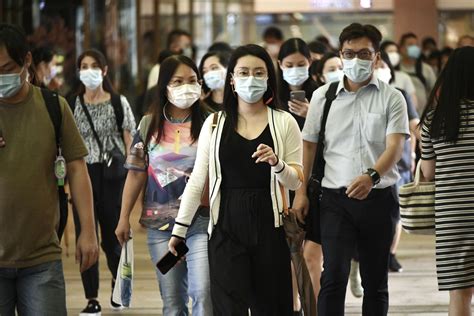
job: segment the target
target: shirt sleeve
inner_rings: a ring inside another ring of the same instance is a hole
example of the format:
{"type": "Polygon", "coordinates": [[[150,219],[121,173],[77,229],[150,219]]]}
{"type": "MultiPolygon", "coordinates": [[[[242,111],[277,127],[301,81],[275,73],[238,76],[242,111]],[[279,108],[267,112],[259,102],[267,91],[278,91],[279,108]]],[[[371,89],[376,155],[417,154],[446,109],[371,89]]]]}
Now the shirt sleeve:
{"type": "Polygon", "coordinates": [[[67,162],[69,162],[83,158],[88,155],[88,151],[83,139],[79,132],[78,128],[74,119],[73,115],[69,106],[64,98],[60,97],[59,100],[62,113],[61,140],[61,144],[62,154],[67,162]]]}
{"type": "Polygon", "coordinates": [[[134,115],[129,103],[125,96],[121,96],[121,102],[123,110],[124,115],[124,119],[122,124],[122,128],[124,131],[126,130],[132,133],[132,136],[135,132],[136,128],[136,123],[134,115]]]}
{"type": "Polygon", "coordinates": [[[424,66],[426,81],[427,79],[428,90],[432,90],[436,82],[436,75],[432,67],[426,64],[424,66]]]}
{"type": "Polygon", "coordinates": [[[407,105],[405,99],[400,91],[395,90],[393,95],[389,100],[390,104],[388,110],[388,120],[387,124],[386,135],[395,134],[405,134],[407,138],[410,136],[408,115],[407,112],[407,105]]]}
{"type": "Polygon", "coordinates": [[[303,129],[302,134],[303,140],[314,143],[318,142],[320,127],[321,129],[321,120],[324,108],[325,100],[325,94],[329,86],[329,85],[321,87],[315,90],[312,97],[303,129]]]}
{"type": "Polygon", "coordinates": [[[403,88],[409,95],[411,95],[415,94],[415,87],[411,79],[407,74],[400,72],[401,77],[402,75],[402,80],[404,81],[403,88]]]}
{"type": "Polygon", "coordinates": [[[427,119],[423,122],[422,126],[421,135],[421,143],[422,147],[421,152],[421,159],[424,160],[431,160],[436,158],[436,156],[430,134],[430,129],[432,116],[432,112],[427,115],[427,119]]]}
{"type": "Polygon", "coordinates": [[[410,95],[405,92],[403,95],[407,104],[407,109],[408,117],[409,121],[416,119],[419,119],[419,116],[412,101],[411,95],[410,95]]]}

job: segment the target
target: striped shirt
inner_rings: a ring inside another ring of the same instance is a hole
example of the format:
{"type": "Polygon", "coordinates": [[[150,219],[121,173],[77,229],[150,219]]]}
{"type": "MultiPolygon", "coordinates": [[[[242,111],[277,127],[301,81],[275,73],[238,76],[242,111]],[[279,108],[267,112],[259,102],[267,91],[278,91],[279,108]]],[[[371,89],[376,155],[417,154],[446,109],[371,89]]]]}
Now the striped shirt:
{"type": "Polygon", "coordinates": [[[422,159],[427,160],[436,159],[435,176],[435,218],[436,240],[436,258],[439,290],[449,290],[465,288],[474,286],[474,264],[472,264],[474,256],[474,116],[474,100],[461,104],[462,113],[460,118],[461,126],[457,142],[447,142],[440,139],[432,139],[430,135],[430,128],[433,112],[429,115],[422,128],[422,159]]]}

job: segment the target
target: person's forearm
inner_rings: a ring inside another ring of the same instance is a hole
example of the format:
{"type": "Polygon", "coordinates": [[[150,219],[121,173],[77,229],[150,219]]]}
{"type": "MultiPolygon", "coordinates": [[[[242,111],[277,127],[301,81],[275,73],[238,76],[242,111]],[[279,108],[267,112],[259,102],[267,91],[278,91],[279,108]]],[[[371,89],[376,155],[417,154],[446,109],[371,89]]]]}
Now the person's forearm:
{"type": "Polygon", "coordinates": [[[126,156],[127,157],[128,157],[130,153],[130,149],[132,144],[132,137],[130,131],[127,130],[123,132],[123,137],[125,146],[126,156]]]}
{"type": "Polygon", "coordinates": [[[373,168],[379,173],[380,177],[384,175],[390,170],[391,170],[396,163],[400,160],[403,152],[403,145],[404,139],[400,138],[390,144],[388,144],[386,149],[383,153],[379,158],[373,168]]]}
{"type": "Polygon", "coordinates": [[[301,186],[296,193],[300,194],[302,193],[306,194],[306,190],[308,182],[308,181],[311,176],[312,171],[316,154],[317,147],[317,143],[307,142],[309,141],[303,141],[303,173],[304,177],[303,182],[301,186]]]}
{"type": "Polygon", "coordinates": [[[93,197],[91,184],[87,168],[84,159],[80,159],[68,163],[67,166],[68,179],[73,202],[80,220],[81,232],[95,233],[94,215],[93,206],[93,197]]]}
{"type": "Polygon", "coordinates": [[[122,205],[121,210],[120,217],[123,218],[129,219],[130,215],[139,196],[146,182],[147,174],[146,172],[141,172],[137,171],[129,170],[124,187],[122,198],[122,205]]]}

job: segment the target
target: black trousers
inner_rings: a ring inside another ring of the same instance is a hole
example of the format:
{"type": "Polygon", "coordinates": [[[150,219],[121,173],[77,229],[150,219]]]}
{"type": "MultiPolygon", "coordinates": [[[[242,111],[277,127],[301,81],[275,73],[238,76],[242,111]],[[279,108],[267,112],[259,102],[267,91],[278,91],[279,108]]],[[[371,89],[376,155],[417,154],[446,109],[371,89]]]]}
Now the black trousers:
{"type": "Polygon", "coordinates": [[[398,207],[391,188],[372,190],[367,199],[362,201],[348,198],[344,193],[345,189],[337,190],[324,190],[321,202],[321,231],[324,268],[321,279],[321,289],[318,301],[318,316],[333,316],[344,315],[346,289],[350,270],[350,263],[356,247],[359,255],[361,277],[364,294],[362,312],[363,316],[380,316],[387,315],[389,303],[388,286],[388,261],[390,248],[393,237],[395,224],[393,216],[394,208],[398,207]]]}
{"type": "MultiPolygon", "coordinates": [[[[100,163],[95,164],[88,164],[87,166],[92,185],[94,201],[94,212],[96,228],[97,233],[98,224],[100,227],[101,246],[107,258],[107,264],[113,279],[115,279],[119,263],[121,252],[121,247],[116,237],[115,232],[119,219],[121,206],[121,202],[124,180],[113,181],[104,179],[103,174],[104,165],[100,163]]],[[[86,299],[94,298],[98,297],[99,283],[99,264],[98,262],[81,274],[86,299]]],[[[74,212],[74,217],[76,237],[76,242],[81,230],[79,218],[75,209],[74,212]]]]}
{"type": "Polygon", "coordinates": [[[248,315],[249,307],[253,316],[268,315],[268,316],[293,315],[292,285],[291,280],[290,254],[283,227],[275,228],[271,199],[269,190],[223,190],[219,219],[209,243],[209,251],[211,294],[213,306],[213,315],[218,316],[235,316],[248,315]]]}

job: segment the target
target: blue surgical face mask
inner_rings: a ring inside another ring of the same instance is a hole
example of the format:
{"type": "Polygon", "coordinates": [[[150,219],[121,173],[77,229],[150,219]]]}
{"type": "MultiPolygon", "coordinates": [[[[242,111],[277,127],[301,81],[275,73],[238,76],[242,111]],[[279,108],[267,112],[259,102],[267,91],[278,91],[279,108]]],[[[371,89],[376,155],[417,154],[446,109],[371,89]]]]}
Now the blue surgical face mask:
{"type": "Polygon", "coordinates": [[[347,78],[353,82],[358,83],[364,82],[370,78],[372,74],[372,68],[373,60],[364,60],[357,58],[352,59],[343,59],[343,71],[347,78]]]}
{"type": "Polygon", "coordinates": [[[421,50],[419,46],[415,45],[411,45],[407,47],[407,53],[409,57],[413,59],[417,59],[419,58],[421,54],[421,50]]]}
{"type": "Polygon", "coordinates": [[[327,83],[339,81],[343,78],[344,74],[344,73],[342,70],[338,69],[337,70],[325,73],[324,75],[325,83],[327,83]]]}
{"type": "Polygon", "coordinates": [[[241,99],[247,103],[252,104],[260,101],[267,90],[267,78],[262,79],[258,79],[253,76],[246,77],[234,77],[235,91],[241,99]]]}
{"type": "Polygon", "coordinates": [[[224,69],[220,69],[216,70],[209,71],[203,75],[204,79],[204,80],[208,88],[212,90],[217,90],[225,88],[224,87],[225,82],[226,70],[224,69]]]}
{"type": "Polygon", "coordinates": [[[19,73],[9,74],[0,75],[0,98],[3,99],[12,97],[16,95],[21,88],[23,84],[21,81],[21,74],[23,73],[24,69],[24,67],[19,73]]]}
{"type": "Polygon", "coordinates": [[[302,67],[301,67],[282,68],[283,78],[287,83],[293,86],[299,86],[303,84],[309,77],[308,67],[304,66],[302,67]]]}

